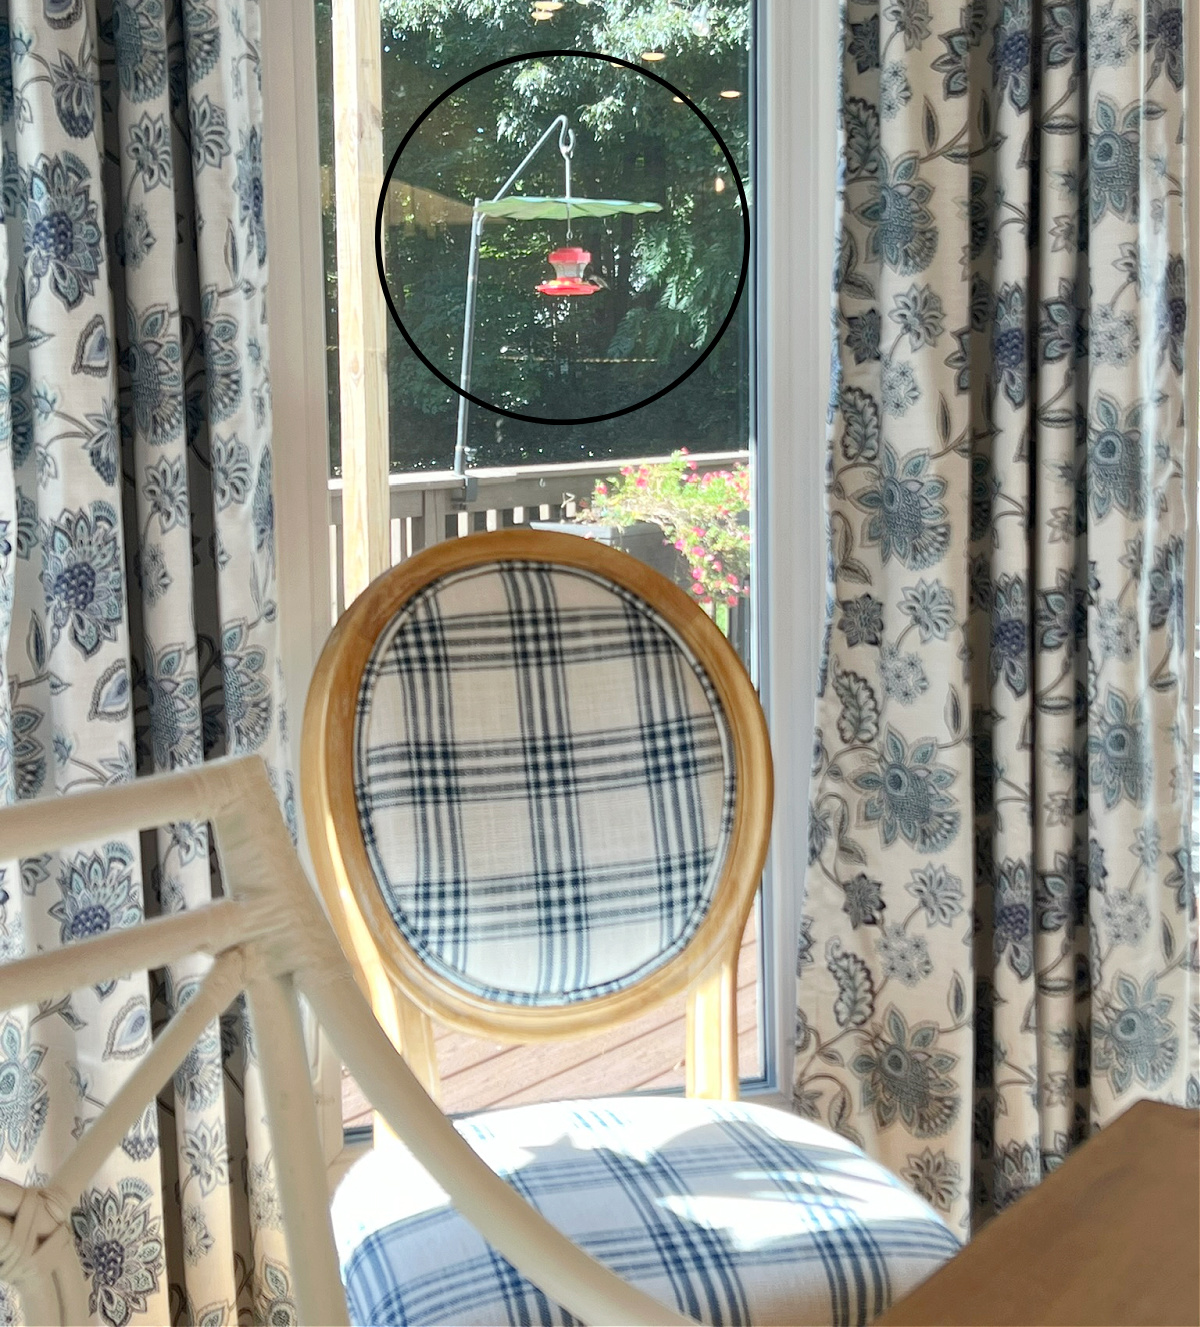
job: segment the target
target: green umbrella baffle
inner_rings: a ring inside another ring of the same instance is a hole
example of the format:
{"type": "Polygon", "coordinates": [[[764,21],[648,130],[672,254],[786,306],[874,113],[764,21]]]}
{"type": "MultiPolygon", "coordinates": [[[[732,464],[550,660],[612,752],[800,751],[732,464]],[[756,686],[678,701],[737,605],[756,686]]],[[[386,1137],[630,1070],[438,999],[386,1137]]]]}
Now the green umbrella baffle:
{"type": "Polygon", "coordinates": [[[584,218],[601,218],[621,214],[637,215],[662,211],[662,207],[659,203],[618,200],[559,197],[542,197],[513,195],[505,198],[477,203],[475,210],[484,216],[516,220],[570,220],[584,218]]]}

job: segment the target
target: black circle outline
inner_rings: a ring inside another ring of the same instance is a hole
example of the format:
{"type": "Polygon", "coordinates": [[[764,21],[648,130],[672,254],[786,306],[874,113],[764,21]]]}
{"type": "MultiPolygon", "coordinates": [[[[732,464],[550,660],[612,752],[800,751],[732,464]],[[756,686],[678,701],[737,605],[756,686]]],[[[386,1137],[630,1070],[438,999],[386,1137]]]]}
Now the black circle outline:
{"type": "Polygon", "coordinates": [[[426,368],[459,396],[492,413],[520,421],[551,426],[575,426],[609,421],[640,409],[667,395],[690,377],[711,354],[727,331],[737,310],[748,279],[751,248],[749,206],[744,184],[729,148],[709,118],[690,97],[661,76],[633,62],[600,53],[575,49],[553,49],[529,52],[506,57],[473,71],[438,96],[421,114],[406,133],[392,157],[383,180],[376,209],[375,248],[377,275],[392,319],[404,339],[426,368]],[[548,418],[515,411],[494,404],[466,390],[439,369],[418,346],[401,319],[389,289],[383,255],[383,221],[387,191],[403,151],[422,124],[443,102],[472,80],[516,62],[555,56],[566,56],[596,59],[634,71],[670,91],[700,119],[721,149],[737,188],[743,219],[743,253],[736,291],[724,320],[699,357],[673,381],[640,401],[613,411],[584,417],[548,418]]]}

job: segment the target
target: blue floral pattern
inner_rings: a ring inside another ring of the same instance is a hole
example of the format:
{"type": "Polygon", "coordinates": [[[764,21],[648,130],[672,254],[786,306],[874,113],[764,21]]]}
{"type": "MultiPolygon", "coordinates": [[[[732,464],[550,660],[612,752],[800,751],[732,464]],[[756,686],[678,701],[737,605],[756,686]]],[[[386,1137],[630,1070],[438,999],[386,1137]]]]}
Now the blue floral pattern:
{"type": "MultiPolygon", "coordinates": [[[[277,643],[260,70],[261,14],[254,0],[48,0],[0,20],[0,336],[0,800],[64,794],[191,765],[224,751],[263,752],[284,802],[291,801],[277,643]]],[[[147,1110],[79,1200],[70,1223],[89,1283],[93,1318],[112,1327],[183,1320],[250,1321],[261,1305],[295,1318],[258,1079],[244,1009],[209,1027],[181,1066],[162,1108],[147,1110]],[[167,1264],[167,1242],[185,1255],[167,1264]]],[[[89,1126],[151,1044],[152,1031],[194,992],[208,962],[199,956],[177,963],[160,980],[140,973],[72,994],[68,1001],[0,1017],[0,1172],[22,1183],[57,1168],[63,1143],[89,1126]]],[[[175,825],[146,838],[100,840],[54,856],[0,865],[0,961],[137,924],[148,914],[196,907],[213,897],[207,827],[175,825]]]]}
{"type": "Polygon", "coordinates": [[[38,1072],[48,1050],[44,1046],[30,1043],[25,1029],[13,1018],[5,1017],[0,1023],[0,1147],[4,1155],[21,1164],[28,1163],[32,1158],[49,1112],[49,1097],[46,1081],[38,1072]]]}
{"type": "Polygon", "coordinates": [[[71,1215],[71,1226],[84,1275],[90,1280],[89,1310],[114,1327],[124,1327],[136,1313],[145,1314],[163,1275],[164,1252],[160,1219],[154,1216],[151,1201],[154,1195],[148,1183],[135,1178],[124,1178],[114,1190],[89,1189],[71,1215]]]}
{"type": "Polygon", "coordinates": [[[1200,1105],[1200,949],[1188,710],[1181,680],[1190,675],[1184,367],[1189,308],[1183,201],[1184,0],[950,0],[843,0],[841,160],[833,309],[836,338],[827,468],[830,569],[808,826],[809,861],[800,933],[794,1107],[868,1148],[966,1233],[1025,1193],[1075,1145],[1142,1095],[1200,1105]]]}
{"type": "Polygon", "coordinates": [[[26,199],[22,214],[26,297],[32,303],[48,278],[49,287],[69,311],[78,307],[85,295],[94,294],[102,262],[102,234],[98,216],[99,198],[93,194],[94,184],[90,168],[71,151],[53,157],[42,155],[29,168],[25,182],[26,199]]]}

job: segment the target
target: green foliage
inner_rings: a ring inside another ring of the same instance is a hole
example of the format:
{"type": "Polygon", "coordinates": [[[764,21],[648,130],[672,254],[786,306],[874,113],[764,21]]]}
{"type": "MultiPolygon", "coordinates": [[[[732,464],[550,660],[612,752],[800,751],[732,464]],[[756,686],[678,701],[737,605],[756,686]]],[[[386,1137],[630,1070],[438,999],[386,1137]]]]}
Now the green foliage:
{"type": "MultiPolygon", "coordinates": [[[[691,112],[641,75],[592,60],[562,58],[519,63],[470,84],[440,107],[410,142],[397,173],[405,185],[462,204],[494,192],[557,113],[567,113],[579,136],[572,168],[575,194],[661,202],[662,214],[575,222],[572,240],[593,253],[592,269],[608,287],[588,298],[546,300],[533,287],[551,274],[545,255],[566,240],[561,223],[488,221],[480,269],[473,388],[483,399],[540,417],[584,416],[632,404],[666,385],[693,362],[729,309],[741,260],[742,224],[736,189],[717,144],[691,112]]],[[[532,22],[529,0],[382,0],[385,158],[433,99],[461,77],[503,56],[553,48],[592,50],[636,60],[650,48],[668,57],[652,67],[693,97],[714,121],[745,175],[748,152],[747,98],[722,100],[721,89],[747,90],[749,0],[568,0],[550,22],[532,22]]],[[[470,440],[480,465],[667,451],[685,442],[695,449],[723,449],[744,442],[747,414],[748,307],[743,305],[720,346],[686,384],[630,416],[595,425],[547,428],[472,408],[470,440]]],[[[388,227],[385,250],[390,287],[418,344],[452,381],[458,378],[469,229],[459,218],[428,225],[414,205],[406,221],[388,227]]],[[[393,467],[409,469],[450,464],[458,398],[422,365],[392,328],[389,339],[390,423],[393,467]]],[[[519,184],[519,193],[561,193],[563,164],[551,141],[519,184]]],[[[318,0],[325,160],[332,165],[332,117],[328,77],[328,0],[318,0]]],[[[331,389],[336,390],[336,288],[331,264],[329,329],[331,389]]],[[[326,207],[327,253],[334,253],[332,208],[326,207]]]]}
{"type": "Polygon", "coordinates": [[[665,463],[622,467],[620,476],[595,485],[591,502],[579,516],[585,522],[626,527],[645,520],[661,527],[665,538],[685,557],[691,574],[691,591],[701,603],[735,605],[749,590],[750,556],[749,499],[749,468],[742,463],[729,470],[701,472],[682,448],[665,463]]]}

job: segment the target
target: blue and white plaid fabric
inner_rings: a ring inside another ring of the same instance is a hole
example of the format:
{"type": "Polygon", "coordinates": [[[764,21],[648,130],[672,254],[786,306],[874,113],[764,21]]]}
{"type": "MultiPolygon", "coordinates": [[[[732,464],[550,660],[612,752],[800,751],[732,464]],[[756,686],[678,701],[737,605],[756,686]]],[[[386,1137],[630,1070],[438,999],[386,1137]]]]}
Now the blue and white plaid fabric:
{"type": "MultiPolygon", "coordinates": [[[[739,1103],[661,1098],[619,1098],[523,1107],[464,1119],[456,1126],[477,1152],[551,1221],[591,1254],[657,1299],[707,1324],[783,1324],[866,1324],[957,1252],[960,1242],[929,1206],[847,1141],[818,1125],[781,1111],[739,1103]]],[[[334,1196],[333,1220],[353,1323],[478,1325],[569,1324],[574,1320],[515,1271],[450,1207],[445,1195],[401,1145],[390,1142],[355,1165],[334,1196]]]]}
{"type": "Polygon", "coordinates": [[[448,575],[413,597],[379,638],[361,682],[357,711],[355,789],[368,855],[389,910],[405,938],[429,966],[463,989],[494,1000],[546,1006],[592,998],[638,981],[686,946],[707,911],[725,856],[735,800],[732,750],[723,713],[705,673],[672,630],[639,598],[591,574],[537,562],[505,562],[448,575]]]}

